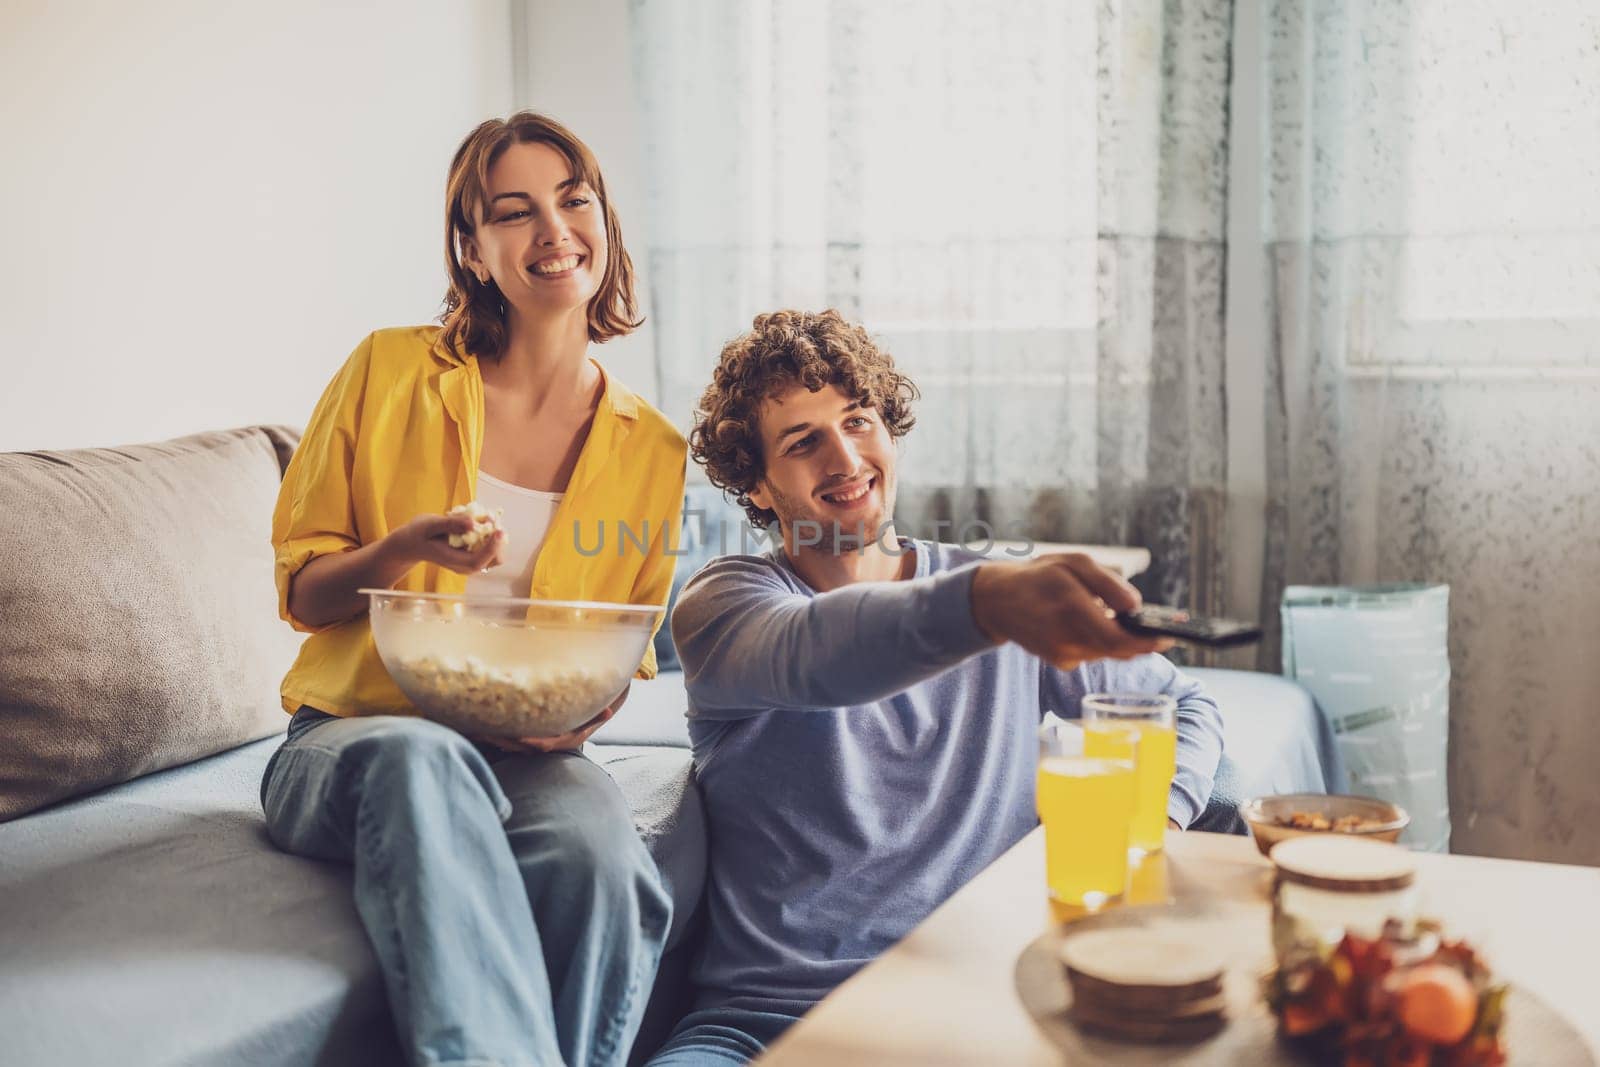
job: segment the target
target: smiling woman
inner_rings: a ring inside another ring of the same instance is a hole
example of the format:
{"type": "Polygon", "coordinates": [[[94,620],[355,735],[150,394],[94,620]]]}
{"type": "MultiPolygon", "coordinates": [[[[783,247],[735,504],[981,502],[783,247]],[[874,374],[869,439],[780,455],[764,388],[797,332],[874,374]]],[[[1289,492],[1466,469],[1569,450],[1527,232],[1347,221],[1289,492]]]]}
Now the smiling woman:
{"type": "MultiPolygon", "coordinates": [[[[273,522],[281,614],[309,636],[281,688],[289,736],[266,769],[261,791],[270,835],[287,852],[354,863],[356,904],[385,975],[392,1012],[410,1062],[621,1063],[640,1024],[644,1002],[631,994],[655,971],[670,922],[671,901],[613,779],[582,754],[581,744],[624,703],[626,677],[606,685],[609,706],[589,722],[555,738],[482,739],[421,718],[377,655],[364,589],[664,605],[674,569],[665,534],[680,525],[686,443],[672,424],[605,371],[589,349],[637,326],[631,264],[594,155],[571,132],[547,117],[522,113],[478,125],[456,151],[447,180],[446,261],[449,280],[442,326],[379,330],[363,341],[329,385],[285,474],[273,522]],[[584,555],[573,530],[621,525],[658,532],[635,551],[584,555]],[[449,542],[472,529],[486,506],[506,517],[477,544],[449,542]]],[[[649,651],[635,667],[640,678],[656,673],[649,651]]]]}
{"type": "Polygon", "coordinates": [[[505,122],[490,119],[473,131],[456,152],[447,189],[446,262],[449,279],[443,341],[495,359],[507,343],[507,291],[537,292],[530,283],[536,279],[569,283],[554,299],[581,299],[587,306],[589,340],[600,343],[640,326],[634,294],[632,265],[597,162],[588,148],[562,125],[542,115],[522,111],[505,122]],[[545,244],[553,230],[567,230],[566,242],[545,244]]]}

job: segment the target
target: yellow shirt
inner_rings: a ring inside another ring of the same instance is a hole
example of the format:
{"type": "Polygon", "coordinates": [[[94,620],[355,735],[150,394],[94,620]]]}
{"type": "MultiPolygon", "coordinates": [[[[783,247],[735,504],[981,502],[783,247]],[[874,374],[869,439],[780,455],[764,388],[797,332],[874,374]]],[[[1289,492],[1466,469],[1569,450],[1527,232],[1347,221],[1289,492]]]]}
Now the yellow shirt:
{"type": "MultiPolygon", "coordinates": [[[[272,521],[280,616],[308,636],[281,687],[282,704],[291,714],[304,704],[335,715],[418,714],[390,678],[376,651],[367,615],[322,627],[307,626],[288,612],[289,581],[312,558],[373,543],[418,515],[442,513],[474,499],[483,436],[484,392],[477,359],[458,357],[437,345],[438,326],[378,330],[359,345],[320,399],[284,477],[272,521]]],[[[682,505],[686,455],[685,438],[659,413],[602,370],[605,388],[585,444],[534,566],[529,597],[665,605],[670,589],[682,505]],[[616,551],[620,522],[638,535],[648,521],[649,551],[616,551]],[[606,551],[593,551],[603,529],[606,551]]],[[[396,584],[396,590],[463,593],[467,577],[430,563],[419,563],[396,584]]],[[[648,648],[637,675],[647,679],[657,672],[653,650],[648,648]]]]}

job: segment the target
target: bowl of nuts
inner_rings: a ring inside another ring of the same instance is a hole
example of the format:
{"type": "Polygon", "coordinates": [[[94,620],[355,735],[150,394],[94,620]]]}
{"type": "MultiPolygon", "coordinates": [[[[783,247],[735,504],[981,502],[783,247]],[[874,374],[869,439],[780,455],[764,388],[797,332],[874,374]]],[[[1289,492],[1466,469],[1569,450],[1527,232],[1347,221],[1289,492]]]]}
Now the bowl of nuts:
{"type": "Polygon", "coordinates": [[[365,589],[370,601],[370,623],[377,650],[393,681],[422,715],[473,737],[551,737],[567,733],[592,719],[621,693],[637,670],[663,609],[657,606],[507,598],[365,589]]]}
{"type": "Polygon", "coordinates": [[[1250,799],[1239,806],[1239,814],[1246,822],[1259,851],[1267,856],[1275,844],[1293,837],[1326,833],[1345,834],[1394,843],[1410,821],[1409,813],[1397,805],[1373,797],[1333,794],[1285,794],[1250,799]]]}

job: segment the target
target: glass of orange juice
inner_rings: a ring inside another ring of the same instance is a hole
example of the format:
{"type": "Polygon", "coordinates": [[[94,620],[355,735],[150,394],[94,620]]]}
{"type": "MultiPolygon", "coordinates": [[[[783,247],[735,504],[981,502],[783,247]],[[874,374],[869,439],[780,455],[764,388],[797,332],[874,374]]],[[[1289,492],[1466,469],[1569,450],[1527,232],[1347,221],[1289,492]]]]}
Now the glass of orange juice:
{"type": "Polygon", "coordinates": [[[1048,714],[1040,728],[1040,755],[1037,780],[1037,809],[1046,837],[1048,887],[1053,903],[1068,908],[1094,910],[1122,898],[1127,888],[1131,822],[1134,812],[1137,734],[1124,733],[1117,752],[1092,757],[1084,753],[1085,732],[1077,725],[1048,714]]]}
{"type": "Polygon", "coordinates": [[[1130,734],[1137,736],[1137,768],[1134,810],[1130,847],[1144,853],[1159,852],[1164,846],[1168,798],[1176,764],[1175,699],[1162,694],[1103,693],[1086,695],[1082,701],[1082,720],[1085,733],[1084,750],[1087,756],[1109,755],[1115,758],[1123,749],[1130,734]]]}

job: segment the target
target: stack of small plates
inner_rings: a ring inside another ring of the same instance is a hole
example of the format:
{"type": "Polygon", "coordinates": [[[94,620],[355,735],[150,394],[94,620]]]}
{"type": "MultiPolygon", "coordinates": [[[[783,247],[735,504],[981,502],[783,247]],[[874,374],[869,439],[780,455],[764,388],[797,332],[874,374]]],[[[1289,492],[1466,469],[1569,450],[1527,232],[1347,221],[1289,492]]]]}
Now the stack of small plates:
{"type": "Polygon", "coordinates": [[[1060,950],[1072,990],[1072,1018],[1080,1028],[1134,1041],[1157,1042],[1200,1040],[1217,1032],[1226,1024],[1223,982],[1224,961],[1213,951],[1179,935],[1178,928],[1157,926],[1098,929],[1068,936],[1060,950]]]}

